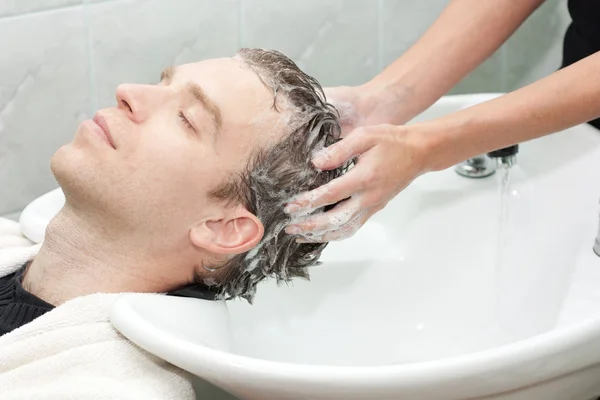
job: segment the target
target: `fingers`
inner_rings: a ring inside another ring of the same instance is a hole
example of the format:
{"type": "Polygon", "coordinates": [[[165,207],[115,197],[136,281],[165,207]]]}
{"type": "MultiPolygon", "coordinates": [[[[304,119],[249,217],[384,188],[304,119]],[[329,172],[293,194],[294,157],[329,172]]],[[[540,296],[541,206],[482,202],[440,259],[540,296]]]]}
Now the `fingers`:
{"type": "Polygon", "coordinates": [[[288,226],[285,231],[289,234],[305,234],[310,232],[314,233],[325,232],[338,229],[352,221],[361,212],[360,201],[358,198],[351,198],[325,213],[320,213],[312,216],[302,221],[296,222],[292,218],[293,224],[288,226]]]}
{"type": "Polygon", "coordinates": [[[369,209],[360,213],[352,220],[342,226],[338,229],[335,229],[317,234],[301,234],[296,241],[299,243],[320,243],[343,240],[351,237],[365,224],[368,219],[378,211],[377,209],[369,209]]]}
{"type": "Polygon", "coordinates": [[[373,146],[374,142],[369,136],[369,135],[364,133],[364,128],[358,128],[351,132],[342,140],[316,153],[312,161],[315,167],[325,170],[330,170],[339,167],[354,157],[363,153],[373,146]]]}
{"type": "Polygon", "coordinates": [[[364,189],[365,186],[368,182],[358,165],[342,176],[335,179],[330,182],[311,191],[300,194],[285,207],[284,211],[289,214],[304,212],[332,204],[345,199],[364,189]]]}
{"type": "MultiPolygon", "coordinates": [[[[344,175],[333,180],[327,184],[308,192],[303,193],[295,197],[283,210],[288,213],[294,213],[310,209],[314,209],[340,201],[349,197],[362,189],[369,181],[368,177],[373,175],[373,172],[363,171],[364,167],[356,166],[344,175]]],[[[325,166],[321,169],[330,169],[341,165],[358,154],[362,154],[369,150],[376,142],[372,134],[370,138],[366,135],[362,134],[362,127],[355,130],[345,139],[323,150],[313,159],[313,163],[320,158],[325,161],[320,165],[325,166]]]]}

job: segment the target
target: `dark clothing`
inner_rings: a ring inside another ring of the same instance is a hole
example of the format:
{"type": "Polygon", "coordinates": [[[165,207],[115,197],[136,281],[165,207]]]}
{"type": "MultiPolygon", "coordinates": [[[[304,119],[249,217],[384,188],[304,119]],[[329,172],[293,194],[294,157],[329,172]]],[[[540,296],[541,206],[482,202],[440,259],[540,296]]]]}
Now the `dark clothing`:
{"type": "Polygon", "coordinates": [[[13,330],[30,322],[54,308],[54,306],[48,303],[28,292],[22,286],[22,280],[25,267],[24,266],[16,272],[0,278],[0,336],[1,336],[13,330]]]}
{"type": "MultiPolygon", "coordinates": [[[[569,12],[573,21],[570,25],[565,35],[563,50],[563,60],[561,68],[566,67],[582,59],[600,51],[600,1],[596,0],[569,0],[568,3],[569,12]]],[[[589,122],[593,126],[600,129],[600,118],[589,122]]]]}
{"type": "MultiPolygon", "coordinates": [[[[22,285],[23,276],[27,266],[25,265],[12,274],[0,278],[0,336],[1,336],[30,322],[56,307],[25,290],[22,285]]],[[[199,298],[210,300],[215,300],[218,292],[212,288],[195,284],[166,294],[168,295],[199,298]]]]}

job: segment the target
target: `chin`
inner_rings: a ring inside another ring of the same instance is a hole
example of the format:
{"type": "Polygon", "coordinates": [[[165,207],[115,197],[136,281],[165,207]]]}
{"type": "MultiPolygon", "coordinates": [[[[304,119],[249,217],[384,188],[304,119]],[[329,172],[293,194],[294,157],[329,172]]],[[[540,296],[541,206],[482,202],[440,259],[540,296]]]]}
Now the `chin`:
{"type": "Polygon", "coordinates": [[[50,169],[58,183],[62,186],[61,181],[69,175],[69,165],[71,164],[69,160],[71,158],[72,160],[70,145],[62,145],[53,155],[50,160],[50,169]]]}
{"type": "Polygon", "coordinates": [[[84,162],[82,154],[71,144],[67,144],[60,147],[52,156],[50,162],[50,168],[52,172],[59,184],[65,179],[71,179],[71,177],[76,175],[76,171],[81,170],[82,164],[84,162]]]}
{"type": "MultiPolygon", "coordinates": [[[[128,196],[123,196],[123,191],[119,190],[118,181],[102,163],[94,163],[95,159],[77,146],[69,144],[60,148],[51,158],[50,167],[55,178],[65,195],[66,202],[80,213],[88,217],[114,227],[127,228],[131,221],[131,211],[130,202],[128,196]]],[[[143,217],[147,219],[147,213],[143,217]]]]}
{"type": "Polygon", "coordinates": [[[99,192],[101,193],[100,183],[96,177],[98,171],[94,166],[90,164],[90,158],[85,155],[81,150],[71,144],[67,144],[58,149],[51,158],[50,163],[50,168],[57,182],[63,191],[68,202],[71,203],[83,204],[86,208],[99,201],[99,192]]]}

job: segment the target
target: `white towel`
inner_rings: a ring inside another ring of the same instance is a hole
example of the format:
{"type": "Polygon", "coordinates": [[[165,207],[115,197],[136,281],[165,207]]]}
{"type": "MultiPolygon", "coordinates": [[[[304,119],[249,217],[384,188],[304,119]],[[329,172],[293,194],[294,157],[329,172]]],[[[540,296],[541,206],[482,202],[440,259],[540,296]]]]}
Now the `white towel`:
{"type": "MultiPolygon", "coordinates": [[[[110,307],[121,294],[92,294],[71,300],[12,332],[0,337],[0,400],[108,399],[134,400],[143,399],[162,399],[195,400],[190,374],[143,350],[128,340],[113,327],[108,318],[110,307]]],[[[10,274],[36,255],[40,245],[32,246],[19,240],[20,232],[12,222],[0,218],[0,277],[10,274]]],[[[156,294],[144,294],[152,297],[156,294]]]]}

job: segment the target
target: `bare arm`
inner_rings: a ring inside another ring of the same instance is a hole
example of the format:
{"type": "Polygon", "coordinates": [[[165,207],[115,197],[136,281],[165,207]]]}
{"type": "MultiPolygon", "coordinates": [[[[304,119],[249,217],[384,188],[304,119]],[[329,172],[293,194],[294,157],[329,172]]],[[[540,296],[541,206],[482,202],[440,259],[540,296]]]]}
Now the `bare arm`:
{"type": "Polygon", "coordinates": [[[415,141],[420,135],[424,145],[425,170],[437,170],[444,169],[473,156],[550,134],[588,121],[600,117],[600,51],[568,67],[523,88],[495,99],[450,115],[420,124],[412,125],[415,141]]]}
{"type": "Polygon", "coordinates": [[[287,232],[298,235],[303,241],[322,241],[339,240],[350,236],[374,214],[418,176],[429,171],[445,169],[473,156],[543,136],[600,117],[600,52],[593,55],[526,87],[482,104],[431,121],[410,125],[400,125],[429,106],[490,54],[541,4],[541,0],[500,0],[494,1],[454,0],[425,35],[404,55],[369,83],[357,88],[360,96],[350,104],[350,114],[357,109],[362,117],[344,139],[328,147],[312,159],[316,167],[325,170],[337,167],[353,157],[359,156],[357,164],[346,174],[310,192],[299,195],[285,208],[288,213],[301,213],[346,199],[329,211],[316,215],[288,228],[287,232]],[[374,108],[368,109],[366,99],[373,99],[374,108]]]}
{"type": "Polygon", "coordinates": [[[359,128],[353,131],[344,139],[330,146],[313,159],[314,165],[324,170],[335,168],[354,156],[359,155],[357,164],[346,174],[321,187],[297,197],[287,208],[289,213],[301,212],[348,199],[327,212],[312,217],[289,228],[288,233],[299,234],[301,239],[307,241],[325,241],[342,239],[350,236],[374,214],[418,176],[429,171],[444,169],[473,156],[539,137],[600,117],[600,52],[597,53],[524,88],[476,106],[431,121],[409,125],[393,125],[385,124],[359,128]]]}
{"type": "Polygon", "coordinates": [[[364,94],[364,104],[358,106],[363,109],[362,113],[368,116],[365,125],[375,123],[388,123],[399,124],[404,123],[427,108],[485,60],[504,43],[507,39],[544,0],[497,0],[493,1],[471,0],[452,0],[435,22],[409,50],[377,76],[360,88],[360,92],[364,94]]]}

